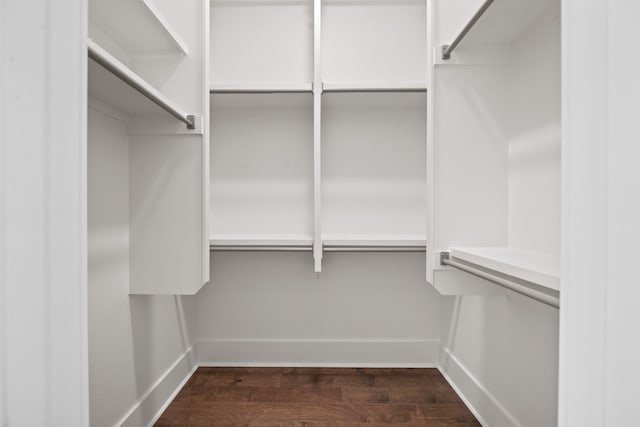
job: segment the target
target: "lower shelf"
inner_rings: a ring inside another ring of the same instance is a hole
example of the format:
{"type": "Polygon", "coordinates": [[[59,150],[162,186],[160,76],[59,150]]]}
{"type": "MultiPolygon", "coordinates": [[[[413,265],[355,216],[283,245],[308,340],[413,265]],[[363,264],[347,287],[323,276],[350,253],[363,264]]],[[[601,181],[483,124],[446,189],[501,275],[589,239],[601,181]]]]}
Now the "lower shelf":
{"type": "Polygon", "coordinates": [[[313,237],[302,235],[214,235],[209,238],[210,244],[210,249],[213,251],[307,251],[312,251],[313,237]]]}
{"type": "Polygon", "coordinates": [[[507,247],[492,247],[458,248],[454,247],[449,251],[452,258],[474,264],[487,269],[557,291],[560,291],[560,260],[559,256],[507,247]]]}
{"type": "MultiPolygon", "coordinates": [[[[424,252],[426,248],[426,239],[422,236],[410,236],[348,235],[325,235],[322,240],[324,252],[354,252],[358,251],[371,252],[424,252]]],[[[311,251],[313,246],[313,237],[304,235],[213,235],[209,238],[211,251],[311,251]]]]}

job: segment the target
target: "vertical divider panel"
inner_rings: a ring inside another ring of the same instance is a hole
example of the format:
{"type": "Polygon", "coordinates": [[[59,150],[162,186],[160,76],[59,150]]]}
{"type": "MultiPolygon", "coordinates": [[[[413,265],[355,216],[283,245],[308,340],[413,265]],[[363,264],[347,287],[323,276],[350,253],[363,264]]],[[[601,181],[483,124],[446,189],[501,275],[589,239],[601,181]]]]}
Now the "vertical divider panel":
{"type": "Polygon", "coordinates": [[[434,159],[434,124],[435,120],[433,91],[435,86],[434,81],[434,57],[436,53],[433,41],[433,24],[434,4],[433,0],[426,0],[426,23],[427,45],[427,80],[426,106],[427,110],[426,127],[426,163],[427,185],[427,227],[426,240],[427,244],[426,253],[426,281],[433,284],[433,265],[435,261],[434,254],[434,232],[435,228],[434,213],[434,195],[435,190],[434,179],[435,162],[434,159]]]}
{"type": "Polygon", "coordinates": [[[322,93],[321,62],[321,17],[322,7],[321,0],[314,0],[314,75],[313,86],[314,108],[314,197],[314,241],[313,245],[314,271],[318,273],[321,272],[321,264],[323,255],[321,226],[322,222],[321,213],[321,119],[322,93]]]}
{"type": "Polygon", "coordinates": [[[203,84],[202,89],[202,106],[203,116],[202,125],[203,129],[202,146],[202,212],[203,216],[202,257],[202,279],[203,283],[207,283],[210,279],[210,243],[209,239],[210,231],[210,155],[210,97],[209,93],[210,81],[210,23],[211,5],[209,0],[202,0],[203,22],[203,49],[202,80],[203,84]]]}

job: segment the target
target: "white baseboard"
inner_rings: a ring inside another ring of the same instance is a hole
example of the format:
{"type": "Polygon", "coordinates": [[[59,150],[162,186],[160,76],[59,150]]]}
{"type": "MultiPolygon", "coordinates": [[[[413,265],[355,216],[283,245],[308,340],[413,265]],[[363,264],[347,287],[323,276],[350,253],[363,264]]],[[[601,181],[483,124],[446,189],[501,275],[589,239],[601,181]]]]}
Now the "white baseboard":
{"type": "Polygon", "coordinates": [[[197,344],[197,358],[199,366],[263,366],[286,367],[437,367],[440,345],[438,340],[364,340],[360,341],[348,340],[199,340],[197,344]]]}
{"type": "Polygon", "coordinates": [[[441,351],[439,363],[439,370],[454,390],[476,417],[481,424],[486,427],[523,427],[488,390],[485,386],[462,365],[457,358],[450,353],[449,350],[441,347],[441,351]]]}
{"type": "Polygon", "coordinates": [[[523,427],[476,377],[471,374],[447,349],[443,349],[439,341],[419,340],[378,340],[374,341],[300,340],[199,340],[172,364],[167,370],[115,425],[125,427],[152,426],[186,383],[198,367],[228,366],[257,367],[355,367],[427,368],[437,367],[445,378],[484,427],[523,427]]]}
{"type": "Polygon", "coordinates": [[[120,427],[127,427],[152,426],[158,419],[193,374],[198,367],[195,355],[195,345],[186,350],[184,354],[180,356],[138,400],[116,425],[120,427]]]}

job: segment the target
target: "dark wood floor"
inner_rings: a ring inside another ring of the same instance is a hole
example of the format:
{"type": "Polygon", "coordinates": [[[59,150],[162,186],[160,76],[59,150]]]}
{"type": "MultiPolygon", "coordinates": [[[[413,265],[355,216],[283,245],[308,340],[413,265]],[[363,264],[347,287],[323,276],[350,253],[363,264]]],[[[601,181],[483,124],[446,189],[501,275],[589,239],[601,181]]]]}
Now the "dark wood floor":
{"type": "Polygon", "coordinates": [[[442,376],[437,369],[331,369],[309,368],[199,368],[158,421],[155,426],[356,426],[391,425],[406,426],[481,426],[442,376]]]}

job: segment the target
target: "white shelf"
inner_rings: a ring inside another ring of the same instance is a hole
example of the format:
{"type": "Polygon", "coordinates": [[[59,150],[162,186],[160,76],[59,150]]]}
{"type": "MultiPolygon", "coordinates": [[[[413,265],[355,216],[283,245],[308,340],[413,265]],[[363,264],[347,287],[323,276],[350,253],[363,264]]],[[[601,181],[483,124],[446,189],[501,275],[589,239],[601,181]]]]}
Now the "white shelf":
{"type": "Polygon", "coordinates": [[[460,49],[467,45],[488,44],[510,44],[519,38],[522,33],[528,30],[539,21],[560,8],[560,0],[495,0],[461,42],[460,49]]]}
{"type": "Polygon", "coordinates": [[[557,291],[560,291],[560,260],[559,256],[506,247],[482,247],[468,248],[454,247],[449,249],[451,258],[464,261],[491,270],[526,281],[557,291]]]}
{"type": "Polygon", "coordinates": [[[211,235],[209,239],[211,248],[221,248],[240,249],[245,248],[250,251],[253,248],[271,249],[284,248],[289,248],[302,250],[306,248],[310,250],[313,243],[313,237],[302,235],[211,235]]]}
{"type": "Polygon", "coordinates": [[[427,82],[421,82],[397,83],[392,82],[382,83],[378,82],[364,83],[342,82],[323,82],[323,92],[427,92],[427,82]]]}
{"type": "Polygon", "coordinates": [[[348,246],[371,247],[407,247],[424,248],[426,245],[426,237],[419,235],[345,235],[323,234],[322,239],[323,245],[328,246],[348,246]]]}
{"type": "Polygon", "coordinates": [[[89,9],[90,37],[107,47],[113,42],[130,57],[158,54],[175,53],[188,54],[188,47],[172,28],[151,0],[90,0],[89,9]]]}
{"type": "Polygon", "coordinates": [[[313,84],[310,81],[309,83],[275,84],[236,84],[222,83],[212,84],[210,88],[210,93],[215,94],[223,94],[227,93],[232,94],[240,94],[245,93],[249,94],[272,93],[311,93],[313,84]]]}
{"type": "MultiPolygon", "coordinates": [[[[88,91],[89,95],[122,112],[130,115],[143,114],[162,114],[169,115],[166,111],[126,83],[121,79],[94,61],[88,60],[88,91]]],[[[89,39],[88,46],[100,52],[102,56],[108,58],[110,63],[131,80],[144,87],[159,99],[176,110],[180,110],[180,108],[159,91],[93,41],[89,39]]]]}

